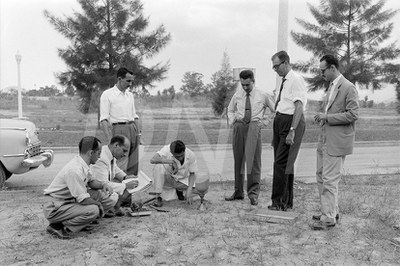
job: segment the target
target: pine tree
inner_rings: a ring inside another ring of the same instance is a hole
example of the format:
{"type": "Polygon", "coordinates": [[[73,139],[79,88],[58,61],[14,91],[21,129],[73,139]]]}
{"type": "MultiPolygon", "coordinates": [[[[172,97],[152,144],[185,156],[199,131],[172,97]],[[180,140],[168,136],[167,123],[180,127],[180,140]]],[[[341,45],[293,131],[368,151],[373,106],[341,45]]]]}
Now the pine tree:
{"type": "Polygon", "coordinates": [[[370,0],[321,0],[318,8],[308,3],[309,9],[318,24],[313,24],[297,17],[296,21],[305,29],[306,33],[290,32],[296,44],[313,53],[314,57],[307,62],[302,62],[294,65],[295,68],[305,72],[311,72],[314,76],[307,79],[311,86],[311,90],[315,91],[323,86],[324,82],[318,70],[319,59],[325,54],[332,54],[338,57],[342,67],[341,71],[346,78],[367,88],[380,89],[382,82],[388,82],[400,69],[400,65],[392,63],[400,54],[400,49],[396,47],[396,42],[386,44],[393,30],[393,23],[389,22],[396,14],[398,10],[383,10],[385,0],[374,1],[370,0]]]}
{"type": "Polygon", "coordinates": [[[224,52],[220,70],[213,74],[211,78],[212,83],[211,86],[211,91],[213,99],[212,102],[212,107],[213,111],[216,116],[221,116],[224,112],[225,108],[228,106],[229,102],[233,95],[235,91],[236,84],[233,80],[233,76],[232,69],[230,63],[228,53],[224,52]]]}
{"type": "Polygon", "coordinates": [[[74,87],[81,99],[80,110],[85,113],[97,110],[100,96],[103,91],[113,86],[116,81],[116,71],[123,66],[133,71],[135,75],[134,87],[140,87],[144,89],[151,87],[153,82],[162,80],[168,69],[168,64],[158,64],[151,66],[145,66],[143,60],[153,57],[169,42],[170,36],[162,25],[151,31],[146,31],[150,20],[143,16],[143,6],[139,0],[78,0],[82,9],[82,13],[75,12],[72,16],[57,18],[48,11],[44,11],[45,16],[55,29],[70,41],[70,45],[66,48],[58,48],[59,55],[67,65],[67,70],[57,74],[60,84],[69,87],[74,87]]]}

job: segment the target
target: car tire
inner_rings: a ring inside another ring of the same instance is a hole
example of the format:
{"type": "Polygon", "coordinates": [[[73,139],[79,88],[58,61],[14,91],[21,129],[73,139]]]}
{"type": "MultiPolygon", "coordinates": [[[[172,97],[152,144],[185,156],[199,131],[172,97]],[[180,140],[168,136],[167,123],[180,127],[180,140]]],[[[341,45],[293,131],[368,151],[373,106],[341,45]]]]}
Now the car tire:
{"type": "Polygon", "coordinates": [[[5,183],[5,182],[12,174],[6,169],[5,168],[0,161],[0,190],[2,189],[5,183]]]}

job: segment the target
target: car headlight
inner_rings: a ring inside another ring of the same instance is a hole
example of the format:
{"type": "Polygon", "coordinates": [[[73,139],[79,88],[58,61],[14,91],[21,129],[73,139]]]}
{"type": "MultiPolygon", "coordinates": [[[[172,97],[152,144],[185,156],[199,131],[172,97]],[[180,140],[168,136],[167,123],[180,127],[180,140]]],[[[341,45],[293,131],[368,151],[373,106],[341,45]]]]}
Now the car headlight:
{"type": "Polygon", "coordinates": [[[29,133],[30,132],[26,131],[26,135],[25,138],[26,136],[25,142],[26,142],[25,144],[28,148],[30,146],[31,142],[30,135],[29,137],[29,133]]]}

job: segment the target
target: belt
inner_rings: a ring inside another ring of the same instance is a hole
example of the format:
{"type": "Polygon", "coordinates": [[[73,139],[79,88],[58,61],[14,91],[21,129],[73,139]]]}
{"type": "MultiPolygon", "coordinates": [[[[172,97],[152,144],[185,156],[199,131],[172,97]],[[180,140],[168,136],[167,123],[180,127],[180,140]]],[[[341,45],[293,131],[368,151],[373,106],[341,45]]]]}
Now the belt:
{"type": "Polygon", "coordinates": [[[282,115],[289,116],[293,116],[293,114],[286,114],[278,112],[276,112],[276,115],[282,115]]]}
{"type": "Polygon", "coordinates": [[[120,125],[131,124],[135,122],[133,121],[129,121],[125,122],[120,122],[112,123],[112,125],[120,125]]]}

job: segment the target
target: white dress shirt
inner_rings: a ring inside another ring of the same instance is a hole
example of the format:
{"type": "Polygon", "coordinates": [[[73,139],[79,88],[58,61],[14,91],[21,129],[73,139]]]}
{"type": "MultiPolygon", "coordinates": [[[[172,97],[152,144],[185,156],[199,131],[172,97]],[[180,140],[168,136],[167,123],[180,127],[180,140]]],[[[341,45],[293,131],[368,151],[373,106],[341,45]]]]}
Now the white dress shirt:
{"type": "Polygon", "coordinates": [[[78,155],[66,164],[56,176],[51,183],[48,188],[44,189],[44,195],[50,195],[58,199],[69,200],[75,198],[77,202],[80,202],[87,198],[91,197],[87,191],[87,183],[92,180],[92,176],[89,167],[85,161],[83,160],[81,156],[78,155]]]}
{"type": "MultiPolygon", "coordinates": [[[[274,108],[274,104],[272,96],[267,93],[257,89],[253,88],[254,89],[250,92],[251,116],[251,121],[259,121],[263,119],[265,111],[267,107],[273,112],[274,108]]],[[[238,89],[234,95],[233,95],[228,107],[227,114],[229,119],[229,123],[232,124],[237,120],[240,120],[244,118],[245,110],[245,106],[247,94],[242,88],[238,89]]]]}
{"type": "MultiPolygon", "coordinates": [[[[185,151],[185,159],[183,164],[180,163],[173,155],[170,151],[170,143],[169,145],[165,145],[162,149],[157,152],[162,158],[169,159],[174,159],[177,164],[178,168],[178,172],[175,174],[171,174],[171,175],[175,180],[185,184],[189,186],[188,178],[191,172],[192,173],[196,173],[198,170],[196,157],[195,155],[190,149],[186,148],[185,151]]],[[[163,165],[166,167],[171,167],[169,166],[163,165]]]]}
{"type": "MultiPolygon", "coordinates": [[[[303,105],[303,110],[304,112],[306,107],[307,101],[307,91],[305,81],[303,77],[299,74],[292,70],[291,69],[285,77],[284,76],[285,80],[284,85],[281,93],[281,97],[277,107],[275,111],[284,114],[293,115],[295,110],[295,101],[301,101],[303,105]]],[[[279,94],[279,89],[276,94],[276,101],[279,94]]]]}
{"type": "Polygon", "coordinates": [[[132,93],[127,90],[123,92],[118,89],[116,85],[111,88],[104,91],[101,96],[100,101],[100,121],[104,120],[108,120],[111,124],[121,122],[127,122],[134,121],[138,116],[135,109],[134,97],[132,93]]]}

